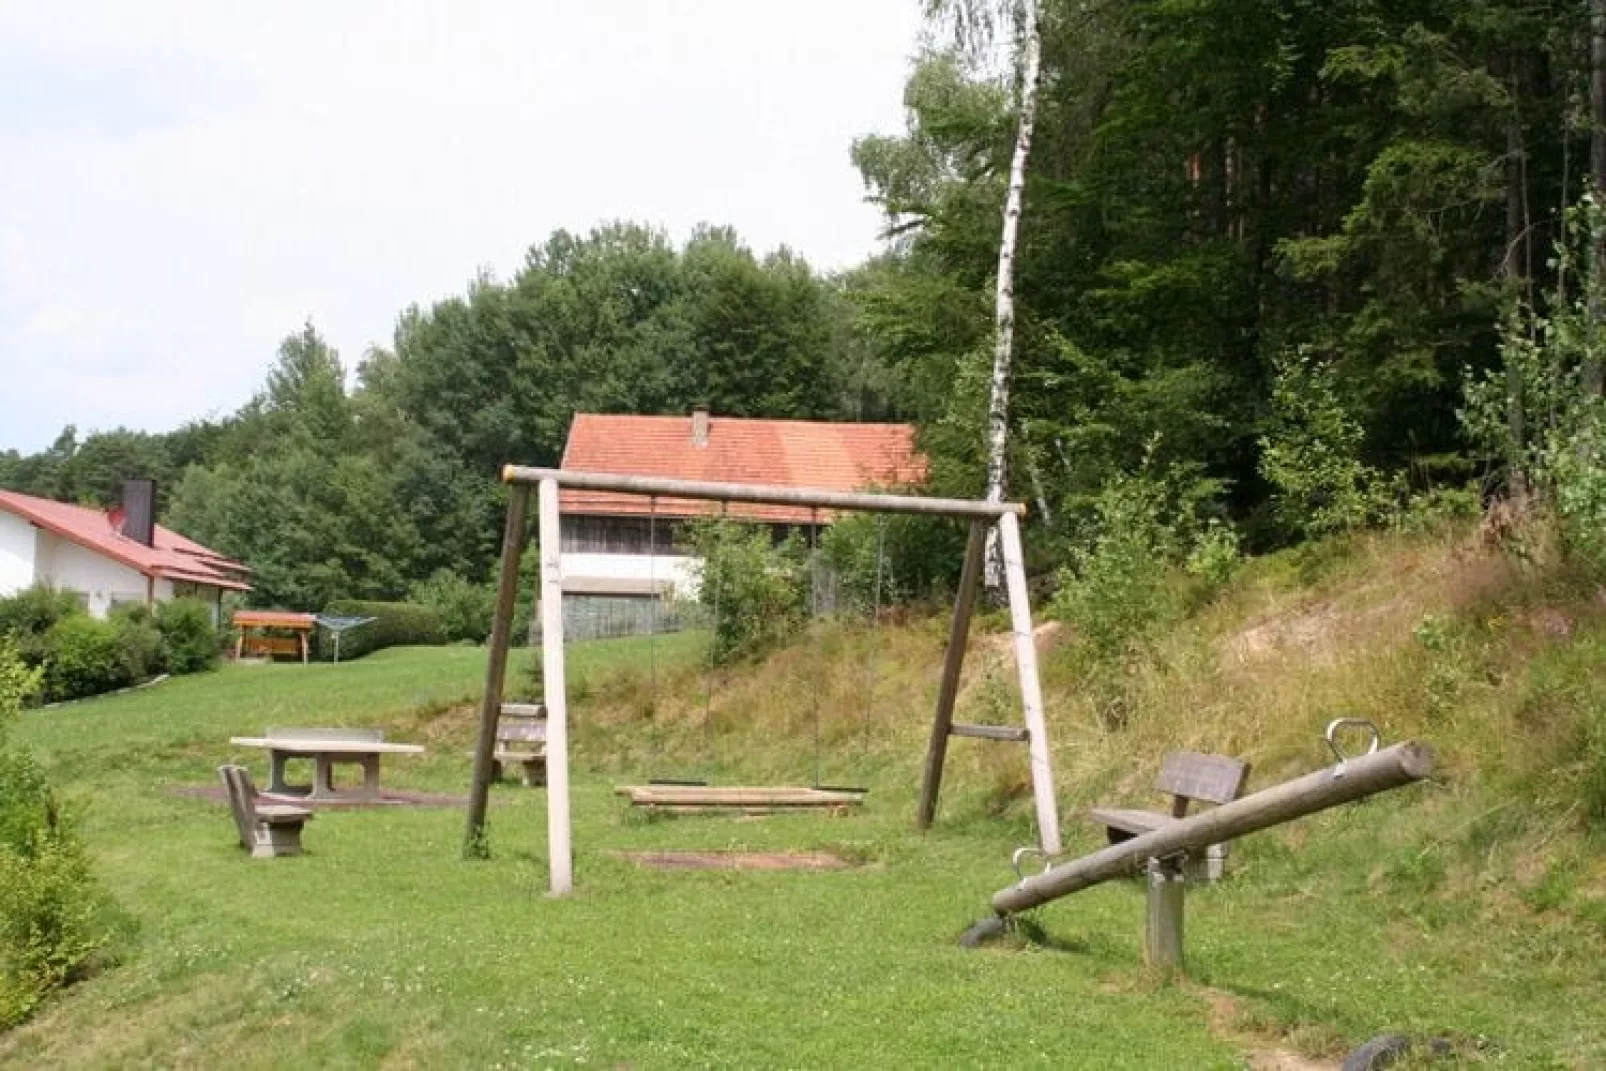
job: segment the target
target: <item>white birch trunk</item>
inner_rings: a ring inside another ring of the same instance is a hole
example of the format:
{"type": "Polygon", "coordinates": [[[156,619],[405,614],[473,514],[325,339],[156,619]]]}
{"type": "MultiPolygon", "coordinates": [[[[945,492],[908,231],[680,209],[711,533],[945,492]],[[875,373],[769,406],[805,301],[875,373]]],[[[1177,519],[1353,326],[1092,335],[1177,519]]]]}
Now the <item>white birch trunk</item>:
{"type": "MultiPolygon", "coordinates": [[[[1016,249],[1028,163],[1033,136],[1040,70],[1041,44],[1035,0],[1023,0],[1022,11],[1024,37],[1021,64],[1021,85],[1017,133],[1005,202],[997,272],[995,312],[995,349],[988,418],[987,500],[1001,501],[1004,493],[1009,407],[1015,325],[1014,279],[1016,249]]],[[[989,589],[997,589],[1002,581],[1002,561],[995,529],[989,537],[986,576],[989,589]]]]}
{"type": "Polygon", "coordinates": [[[1596,204],[1597,215],[1593,217],[1589,259],[1590,273],[1587,301],[1589,332],[1587,354],[1583,369],[1583,387],[1587,393],[1597,395],[1602,393],[1606,378],[1599,349],[1600,325],[1603,317],[1602,302],[1602,273],[1606,271],[1606,236],[1598,214],[1606,204],[1606,0],[1590,0],[1591,29],[1591,180],[1588,186],[1596,204]]]}

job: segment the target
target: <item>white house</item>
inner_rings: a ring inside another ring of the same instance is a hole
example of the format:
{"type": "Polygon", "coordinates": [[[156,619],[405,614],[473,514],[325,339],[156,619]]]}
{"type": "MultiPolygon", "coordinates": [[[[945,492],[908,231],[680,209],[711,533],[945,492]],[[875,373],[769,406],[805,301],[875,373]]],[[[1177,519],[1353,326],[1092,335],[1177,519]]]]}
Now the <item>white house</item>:
{"type": "MultiPolygon", "coordinates": [[[[705,408],[686,416],[574,415],[561,466],[568,470],[849,491],[913,484],[924,477],[925,463],[916,450],[912,425],[712,417],[705,408]]],[[[702,562],[689,554],[679,536],[687,519],[723,511],[731,518],[770,525],[777,540],[794,530],[818,529],[832,522],[830,514],[803,507],[658,499],[612,493],[565,489],[562,494],[562,570],[567,634],[578,636],[644,630],[639,621],[656,597],[695,598],[702,562]]]]}
{"type": "Polygon", "coordinates": [[[149,480],[127,481],[123,506],[106,512],[0,489],[0,598],[41,583],[79,594],[90,615],[103,618],[113,606],[128,603],[150,604],[181,596],[199,597],[218,607],[224,591],[250,591],[247,568],[154,522],[154,485],[149,480]]]}

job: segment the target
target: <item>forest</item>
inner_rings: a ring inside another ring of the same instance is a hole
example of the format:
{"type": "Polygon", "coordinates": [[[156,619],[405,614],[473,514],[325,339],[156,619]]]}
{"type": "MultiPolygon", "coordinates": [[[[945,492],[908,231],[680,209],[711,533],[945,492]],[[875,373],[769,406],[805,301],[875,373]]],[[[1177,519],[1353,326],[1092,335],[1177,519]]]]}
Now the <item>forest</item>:
{"type": "Polygon", "coordinates": [[[425,584],[486,583],[501,522],[501,463],[555,464],[573,411],[682,413],[701,403],[724,415],[916,421],[938,492],[977,495],[984,489],[1000,222],[1023,99],[1022,40],[1041,46],[1013,285],[1017,309],[1006,494],[1033,503],[1031,543],[1042,571],[1079,564],[1138,508],[1174,535],[1177,555],[1217,541],[1257,551],[1398,516],[1406,501],[1434,495],[1470,507],[1502,490],[1547,493],[1579,519],[1606,500],[1588,476],[1599,459],[1598,254],[1603,232],[1591,195],[1606,174],[1598,111],[1606,110],[1606,16],[1591,30],[1591,4],[1501,0],[1048,0],[1033,6],[935,3],[905,87],[906,130],[844,145],[888,223],[883,251],[852,270],[823,275],[787,249],[757,254],[733,230],[708,225],[680,244],[650,224],[618,222],[540,240],[511,278],[476,277],[463,292],[401,311],[391,341],[353,359],[333,352],[310,321],[286,337],[260,391],[235,413],[162,433],[68,428],[42,453],[0,453],[0,486],[63,499],[109,505],[125,476],[155,476],[168,523],[257,569],[257,604],[316,609],[337,598],[401,598],[425,584]]]}

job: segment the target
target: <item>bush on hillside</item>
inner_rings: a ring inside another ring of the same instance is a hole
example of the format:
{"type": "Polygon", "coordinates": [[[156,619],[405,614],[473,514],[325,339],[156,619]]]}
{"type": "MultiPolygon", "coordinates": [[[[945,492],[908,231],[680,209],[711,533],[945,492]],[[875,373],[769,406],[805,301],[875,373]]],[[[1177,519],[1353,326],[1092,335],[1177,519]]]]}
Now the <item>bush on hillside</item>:
{"type": "Polygon", "coordinates": [[[715,663],[725,663],[767,651],[797,632],[808,619],[811,580],[806,549],[796,536],[780,546],[773,546],[767,526],[744,525],[721,519],[708,519],[691,525],[688,537],[704,562],[699,599],[712,621],[713,636],[711,658],[715,663]]]}
{"type": "Polygon", "coordinates": [[[213,622],[212,607],[200,599],[182,598],[159,604],[154,615],[154,623],[164,643],[168,671],[176,675],[215,669],[220,657],[220,634],[213,622]]]}
{"type": "MultiPolygon", "coordinates": [[[[375,651],[394,646],[437,646],[447,642],[438,613],[431,607],[410,603],[356,600],[338,600],[329,604],[324,611],[328,615],[350,617],[372,617],[376,620],[344,632],[340,642],[340,656],[342,660],[357,658],[375,651]]],[[[333,643],[323,644],[322,657],[333,658],[333,643]]]]}
{"type": "Polygon", "coordinates": [[[427,580],[413,586],[411,593],[413,602],[430,607],[439,617],[447,642],[467,641],[482,644],[490,634],[495,601],[495,590],[491,585],[471,583],[452,571],[443,569],[436,572],[427,580]]]}
{"type": "Polygon", "coordinates": [[[31,756],[10,741],[10,729],[24,702],[40,685],[40,672],[24,666],[13,644],[0,639],[0,1030],[26,1019],[48,993],[73,979],[108,940],[101,920],[103,901],[80,843],[53,796],[43,772],[31,756]]]}
{"type": "Polygon", "coordinates": [[[952,591],[963,563],[967,534],[963,525],[925,516],[857,514],[840,518],[821,535],[821,558],[838,578],[841,607],[868,614],[878,603],[882,607],[952,591]]]}
{"type": "Polygon", "coordinates": [[[1389,498],[1382,474],[1361,460],[1364,430],[1345,408],[1338,394],[1338,377],[1332,366],[1304,348],[1278,357],[1272,399],[1272,419],[1268,433],[1261,438],[1261,473],[1275,489],[1272,501],[1273,511],[1289,535],[1318,537],[1364,527],[1384,516],[1389,498]]]}

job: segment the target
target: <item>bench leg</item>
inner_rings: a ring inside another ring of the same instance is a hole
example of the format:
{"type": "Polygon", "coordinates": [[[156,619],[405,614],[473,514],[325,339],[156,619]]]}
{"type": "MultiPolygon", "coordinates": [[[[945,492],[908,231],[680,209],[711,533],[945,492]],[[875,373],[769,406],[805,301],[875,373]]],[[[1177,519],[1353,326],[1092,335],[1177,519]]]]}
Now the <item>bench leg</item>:
{"type": "Polygon", "coordinates": [[[380,758],[378,754],[362,756],[361,763],[363,768],[364,780],[361,795],[366,799],[377,799],[379,795],[379,778],[380,758]]]}
{"type": "Polygon", "coordinates": [[[1147,899],[1145,942],[1145,959],[1148,967],[1167,974],[1182,970],[1185,966],[1184,935],[1185,879],[1180,859],[1151,859],[1146,863],[1147,899]]]}
{"type": "Polygon", "coordinates": [[[314,757],[315,768],[314,775],[314,782],[308,798],[315,799],[328,799],[336,795],[332,779],[333,762],[328,754],[319,754],[314,757]]]}
{"type": "Polygon", "coordinates": [[[523,784],[527,787],[540,787],[545,785],[546,781],[545,761],[532,761],[523,763],[523,784]]]}
{"type": "Polygon", "coordinates": [[[261,823],[255,827],[252,849],[252,858],[270,858],[299,855],[302,851],[300,836],[303,824],[298,822],[293,824],[277,823],[273,824],[261,823]]]}
{"type": "Polygon", "coordinates": [[[273,749],[270,753],[270,773],[267,791],[276,794],[289,794],[292,790],[285,780],[285,768],[290,755],[273,749]]]}

